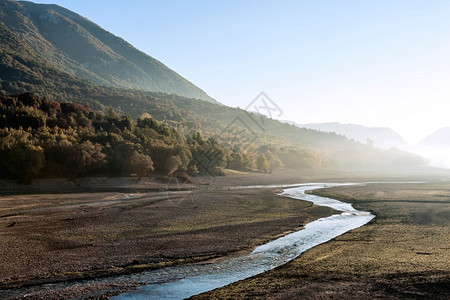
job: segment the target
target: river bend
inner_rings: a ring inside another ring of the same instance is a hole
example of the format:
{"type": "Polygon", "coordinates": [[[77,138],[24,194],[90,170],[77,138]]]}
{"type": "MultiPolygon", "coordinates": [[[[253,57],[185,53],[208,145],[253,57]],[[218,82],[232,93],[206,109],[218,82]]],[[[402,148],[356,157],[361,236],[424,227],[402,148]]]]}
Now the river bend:
{"type": "MultiPolygon", "coordinates": [[[[374,218],[373,214],[355,209],[349,204],[336,200],[304,193],[309,190],[342,185],[344,184],[327,184],[315,183],[298,185],[285,189],[281,195],[304,201],[309,201],[317,205],[330,207],[342,213],[319,219],[309,223],[302,229],[257,247],[253,252],[243,256],[209,264],[197,265],[187,265],[172,267],[130,275],[134,281],[149,282],[149,285],[143,286],[134,291],[124,293],[111,299],[182,299],[218,288],[234,282],[248,278],[282,265],[296,258],[303,252],[313,247],[326,242],[344,233],[364,225],[374,218]]],[[[261,188],[277,186],[260,186],[261,188]]]]}

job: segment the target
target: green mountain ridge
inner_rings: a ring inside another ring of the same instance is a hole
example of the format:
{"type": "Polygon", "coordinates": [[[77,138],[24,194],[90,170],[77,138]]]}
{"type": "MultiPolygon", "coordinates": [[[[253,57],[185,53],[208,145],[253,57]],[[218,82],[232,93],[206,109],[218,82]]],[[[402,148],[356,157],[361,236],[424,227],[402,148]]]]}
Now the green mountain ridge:
{"type": "MultiPolygon", "coordinates": [[[[184,133],[189,133],[189,130],[199,130],[208,135],[217,137],[226,135],[226,127],[238,117],[239,122],[232,124],[247,131],[241,135],[259,136],[260,142],[278,140],[283,144],[301,144],[305,147],[329,147],[349,143],[344,137],[299,129],[292,126],[264,118],[268,127],[263,130],[257,124],[256,119],[260,120],[260,116],[252,116],[246,111],[175,95],[133,90],[126,90],[101,86],[62,71],[48,63],[47,59],[38,53],[18,34],[12,31],[5,25],[0,23],[1,40],[5,42],[0,45],[0,85],[6,94],[17,94],[30,91],[60,102],[73,102],[85,104],[89,104],[92,108],[106,111],[108,107],[112,107],[120,113],[129,115],[135,119],[144,112],[148,112],[157,119],[179,127],[181,122],[185,125],[184,133]]],[[[231,128],[228,135],[232,135],[231,128]]],[[[17,23],[16,27],[23,26],[17,23]]]]}
{"type": "Polygon", "coordinates": [[[111,34],[92,22],[81,16],[57,5],[36,4],[26,1],[1,0],[0,5],[0,21],[19,37],[48,65],[81,79],[85,79],[101,85],[129,89],[138,89],[157,92],[171,93],[217,103],[202,90],[160,62],[135,48],[124,40],[111,34]]]}

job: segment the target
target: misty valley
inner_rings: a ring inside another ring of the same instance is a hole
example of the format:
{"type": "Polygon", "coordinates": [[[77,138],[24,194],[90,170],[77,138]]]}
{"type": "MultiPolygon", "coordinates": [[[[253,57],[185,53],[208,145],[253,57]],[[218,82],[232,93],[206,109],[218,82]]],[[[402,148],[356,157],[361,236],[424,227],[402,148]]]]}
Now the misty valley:
{"type": "Polygon", "coordinates": [[[446,299],[450,298],[450,129],[446,112],[446,60],[434,61],[444,47],[442,28],[446,28],[450,6],[442,1],[427,4],[414,1],[341,3],[287,1],[283,6],[271,0],[263,3],[233,1],[229,3],[134,1],[126,2],[46,0],[37,1],[0,0],[0,299],[446,299]],[[427,39],[417,45],[417,36],[427,39]]]}

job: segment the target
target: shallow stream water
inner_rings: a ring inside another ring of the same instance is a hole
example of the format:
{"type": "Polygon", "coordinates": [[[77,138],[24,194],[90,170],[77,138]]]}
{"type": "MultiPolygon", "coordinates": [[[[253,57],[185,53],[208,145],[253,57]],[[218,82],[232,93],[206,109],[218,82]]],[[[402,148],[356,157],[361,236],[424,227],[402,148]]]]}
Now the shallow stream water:
{"type": "MultiPolygon", "coordinates": [[[[287,263],[297,257],[303,252],[313,247],[326,242],[344,233],[364,225],[375,217],[372,213],[355,210],[350,204],[331,199],[304,193],[308,190],[342,185],[344,184],[326,184],[316,183],[307,184],[285,189],[281,195],[301,200],[312,202],[317,205],[330,207],[343,213],[337,214],[308,223],[303,229],[257,247],[253,252],[243,256],[213,263],[200,265],[188,265],[172,267],[130,275],[130,280],[149,283],[149,285],[143,286],[134,291],[125,293],[111,299],[182,299],[221,287],[231,283],[251,277],[287,263]]],[[[257,186],[263,188],[279,186],[257,186]]],[[[257,188],[256,185],[249,188],[257,188]]]]}

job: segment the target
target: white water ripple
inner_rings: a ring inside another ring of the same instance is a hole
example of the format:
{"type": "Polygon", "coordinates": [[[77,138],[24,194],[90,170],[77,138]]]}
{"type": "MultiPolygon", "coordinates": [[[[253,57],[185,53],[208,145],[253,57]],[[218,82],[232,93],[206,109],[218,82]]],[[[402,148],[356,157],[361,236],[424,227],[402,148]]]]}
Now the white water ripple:
{"type": "Polygon", "coordinates": [[[139,288],[135,291],[124,293],[111,299],[182,299],[218,288],[234,282],[248,278],[272,269],[288,262],[299,256],[303,252],[313,247],[330,240],[344,233],[368,223],[375,216],[369,213],[356,210],[349,204],[332,199],[306,194],[304,191],[327,187],[337,186],[345,184],[307,184],[285,190],[282,195],[301,200],[310,201],[317,205],[329,207],[343,212],[326,218],[322,218],[307,224],[303,229],[282,237],[258,247],[251,253],[240,257],[210,264],[180,266],[145,272],[134,276],[134,280],[147,282],[151,284],[139,288]]]}

